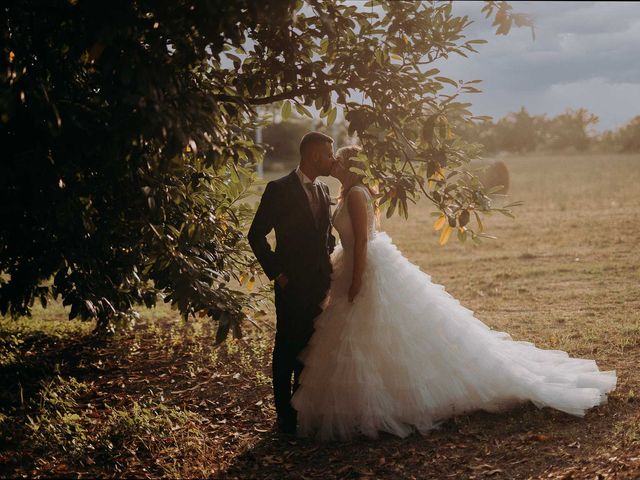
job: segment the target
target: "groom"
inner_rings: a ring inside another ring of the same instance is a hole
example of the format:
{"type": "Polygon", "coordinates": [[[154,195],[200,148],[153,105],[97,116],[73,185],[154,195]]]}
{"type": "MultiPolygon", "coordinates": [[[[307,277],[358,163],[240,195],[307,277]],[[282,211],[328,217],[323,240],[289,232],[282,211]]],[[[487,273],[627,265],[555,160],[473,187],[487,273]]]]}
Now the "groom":
{"type": "Polygon", "coordinates": [[[290,400],[297,387],[303,365],[297,357],[309,340],[313,332],[313,320],[322,311],[321,306],[330,285],[331,265],[329,256],[335,245],[335,239],[331,233],[329,188],[325,184],[316,180],[318,176],[328,176],[335,161],[332,148],[333,138],[318,132],[310,132],[303,137],[300,144],[300,162],[298,167],[288,175],[267,184],[248,234],[248,240],[255,255],[268,278],[275,281],[276,332],[272,363],[274,397],[279,431],[295,435],[297,422],[295,409],[290,405],[290,400]],[[274,252],[266,238],[271,230],[275,230],[276,244],[274,252]]]}

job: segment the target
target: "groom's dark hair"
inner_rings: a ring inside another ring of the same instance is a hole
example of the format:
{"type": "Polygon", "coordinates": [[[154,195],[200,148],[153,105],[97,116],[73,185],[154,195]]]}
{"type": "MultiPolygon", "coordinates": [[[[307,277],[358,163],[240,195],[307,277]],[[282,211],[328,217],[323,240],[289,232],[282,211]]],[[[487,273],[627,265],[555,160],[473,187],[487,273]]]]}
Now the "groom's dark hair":
{"type": "Polygon", "coordinates": [[[309,147],[314,145],[328,143],[332,144],[334,140],[329,136],[320,132],[314,132],[310,132],[304,135],[300,143],[299,149],[301,158],[304,158],[309,149],[309,147]]]}

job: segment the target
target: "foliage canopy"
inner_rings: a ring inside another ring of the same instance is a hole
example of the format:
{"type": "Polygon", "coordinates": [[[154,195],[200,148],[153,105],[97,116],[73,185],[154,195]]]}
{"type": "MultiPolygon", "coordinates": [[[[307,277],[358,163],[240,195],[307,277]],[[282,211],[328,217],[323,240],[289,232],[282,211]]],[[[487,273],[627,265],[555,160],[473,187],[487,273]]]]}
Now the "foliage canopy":
{"type": "MultiPolygon", "coordinates": [[[[312,104],[330,124],[340,110],[363,144],[369,181],[377,186],[388,215],[409,212],[407,203],[425,194],[462,236],[478,237],[468,221],[470,214],[491,210],[490,200],[477,181],[462,179],[461,169],[476,151],[456,137],[453,126],[472,119],[467,103],[456,101],[459,92],[477,92],[476,81],[462,82],[445,77],[436,66],[453,54],[465,56],[485,41],[464,38],[470,19],[454,15],[451,3],[373,1],[357,6],[326,0],[295,1],[209,0],[87,2],[83,1],[28,3],[12,0],[4,4],[0,90],[0,137],[5,150],[0,176],[0,274],[0,313],[28,314],[34,301],[61,297],[71,308],[71,317],[96,318],[104,326],[141,303],[153,306],[159,293],[185,316],[204,311],[220,321],[220,340],[230,328],[239,334],[239,321],[258,300],[237,287],[256,276],[256,264],[246,248],[242,230],[252,211],[246,200],[253,175],[250,164],[260,160],[263,152],[251,139],[258,106],[281,102],[283,114],[293,109],[306,116],[312,104]]],[[[492,18],[499,34],[506,34],[512,26],[532,25],[527,15],[515,14],[507,3],[485,2],[483,13],[492,18]]]]}

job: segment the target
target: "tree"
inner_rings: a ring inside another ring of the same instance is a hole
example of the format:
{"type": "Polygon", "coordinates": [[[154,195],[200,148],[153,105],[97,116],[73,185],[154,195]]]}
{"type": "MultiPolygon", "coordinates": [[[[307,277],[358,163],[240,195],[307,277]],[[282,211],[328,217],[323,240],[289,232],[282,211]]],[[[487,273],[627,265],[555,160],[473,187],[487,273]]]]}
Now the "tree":
{"type": "Polygon", "coordinates": [[[300,140],[304,134],[310,131],[318,131],[332,136],[336,145],[344,145],[353,141],[348,138],[345,123],[334,123],[331,128],[327,127],[324,122],[310,119],[306,117],[301,117],[284,121],[271,123],[265,126],[262,133],[263,141],[263,145],[266,150],[264,157],[264,161],[265,169],[268,169],[276,163],[286,166],[288,168],[295,168],[300,159],[299,146],[300,140]]]}
{"type": "Polygon", "coordinates": [[[623,150],[623,137],[627,149],[633,148],[634,134],[634,125],[633,121],[626,126],[616,131],[608,131],[596,137],[589,127],[598,122],[598,118],[583,108],[574,111],[570,109],[559,115],[548,119],[545,115],[530,115],[523,106],[519,112],[511,112],[495,123],[489,120],[479,123],[465,123],[457,127],[457,132],[465,141],[481,144],[485,151],[491,153],[502,151],[523,153],[538,150],[556,152],[571,150],[583,152],[592,147],[596,146],[604,151],[623,150]]]}
{"type": "Polygon", "coordinates": [[[591,146],[591,138],[589,130],[590,126],[598,123],[598,117],[583,108],[577,110],[567,109],[566,112],[555,117],[547,125],[548,144],[552,150],[557,151],[570,149],[581,152],[585,151],[591,146]]]}
{"type": "Polygon", "coordinates": [[[539,147],[541,138],[541,129],[544,125],[545,121],[544,117],[531,116],[523,106],[519,112],[511,112],[495,123],[490,120],[477,123],[462,124],[458,129],[460,136],[469,142],[478,142],[484,146],[485,151],[494,153],[499,151],[520,152],[530,152],[539,147]]]}
{"type": "Polygon", "coordinates": [[[538,126],[540,123],[536,117],[531,116],[523,106],[520,111],[508,115],[497,123],[498,135],[501,143],[507,151],[524,153],[534,151],[539,144],[540,136],[538,126]]]}
{"type": "MultiPolygon", "coordinates": [[[[490,200],[479,184],[456,180],[475,151],[454,135],[450,125],[471,120],[468,104],[456,101],[459,92],[477,92],[473,82],[459,82],[441,75],[434,63],[445,61],[451,53],[465,56],[485,40],[467,40],[463,34],[471,20],[453,14],[451,3],[369,2],[362,7],[325,0],[295,1],[208,0],[84,2],[79,1],[30,3],[14,1],[3,4],[3,23],[0,134],[5,151],[0,176],[0,202],[3,220],[0,231],[0,313],[27,315],[36,298],[44,304],[53,296],[71,307],[71,317],[97,318],[102,326],[141,303],[151,306],[159,293],[185,316],[204,311],[220,321],[220,340],[231,329],[239,334],[239,321],[258,298],[233,287],[255,276],[256,266],[248,252],[242,233],[251,211],[245,200],[252,177],[249,166],[263,155],[250,138],[257,107],[281,102],[284,113],[293,108],[305,116],[313,104],[330,125],[340,108],[363,144],[369,182],[378,186],[388,216],[397,211],[407,216],[408,204],[422,194],[431,200],[449,222],[442,235],[458,226],[461,238],[478,236],[469,223],[470,214],[491,210],[490,200]]],[[[529,17],[513,13],[507,3],[486,2],[482,11],[494,19],[498,34],[507,34],[512,25],[531,25],[529,17]]]]}
{"type": "Polygon", "coordinates": [[[299,143],[303,135],[313,129],[310,121],[282,121],[284,122],[273,123],[265,127],[263,131],[263,140],[267,151],[264,158],[265,167],[276,162],[280,162],[285,164],[289,167],[295,165],[299,158],[299,143]]]}
{"type": "Polygon", "coordinates": [[[636,116],[628,123],[625,126],[621,127],[617,133],[618,139],[619,137],[620,151],[625,153],[640,152],[640,116],[636,116]]]}

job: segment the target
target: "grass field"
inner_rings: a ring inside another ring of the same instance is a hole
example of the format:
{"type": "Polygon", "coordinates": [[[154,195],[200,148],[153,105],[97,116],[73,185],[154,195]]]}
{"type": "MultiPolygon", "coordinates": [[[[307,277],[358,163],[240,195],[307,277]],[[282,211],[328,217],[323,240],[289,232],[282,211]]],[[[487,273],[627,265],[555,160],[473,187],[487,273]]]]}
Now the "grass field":
{"type": "Polygon", "coordinates": [[[213,348],[211,327],[203,320],[184,325],[170,309],[144,311],[138,328],[107,341],[91,338],[89,325],[63,320],[62,308],[36,313],[35,321],[0,319],[0,476],[112,476],[116,475],[242,478],[640,478],[640,372],[640,254],[637,247],[640,234],[640,156],[604,155],[504,156],[512,177],[509,201],[522,200],[525,204],[516,210],[516,220],[494,214],[484,224],[498,238],[477,244],[452,241],[439,248],[427,204],[415,206],[408,221],[394,217],[381,223],[403,253],[492,328],[509,332],[515,339],[535,342],[538,346],[568,351],[571,355],[595,359],[602,370],[616,369],[619,383],[606,405],[591,411],[582,419],[528,405],[500,414],[478,413],[459,417],[428,436],[415,435],[403,440],[384,435],[376,441],[362,439],[338,444],[318,445],[312,441],[281,438],[271,430],[274,417],[269,376],[272,330],[250,331],[245,339],[213,348]]]}

